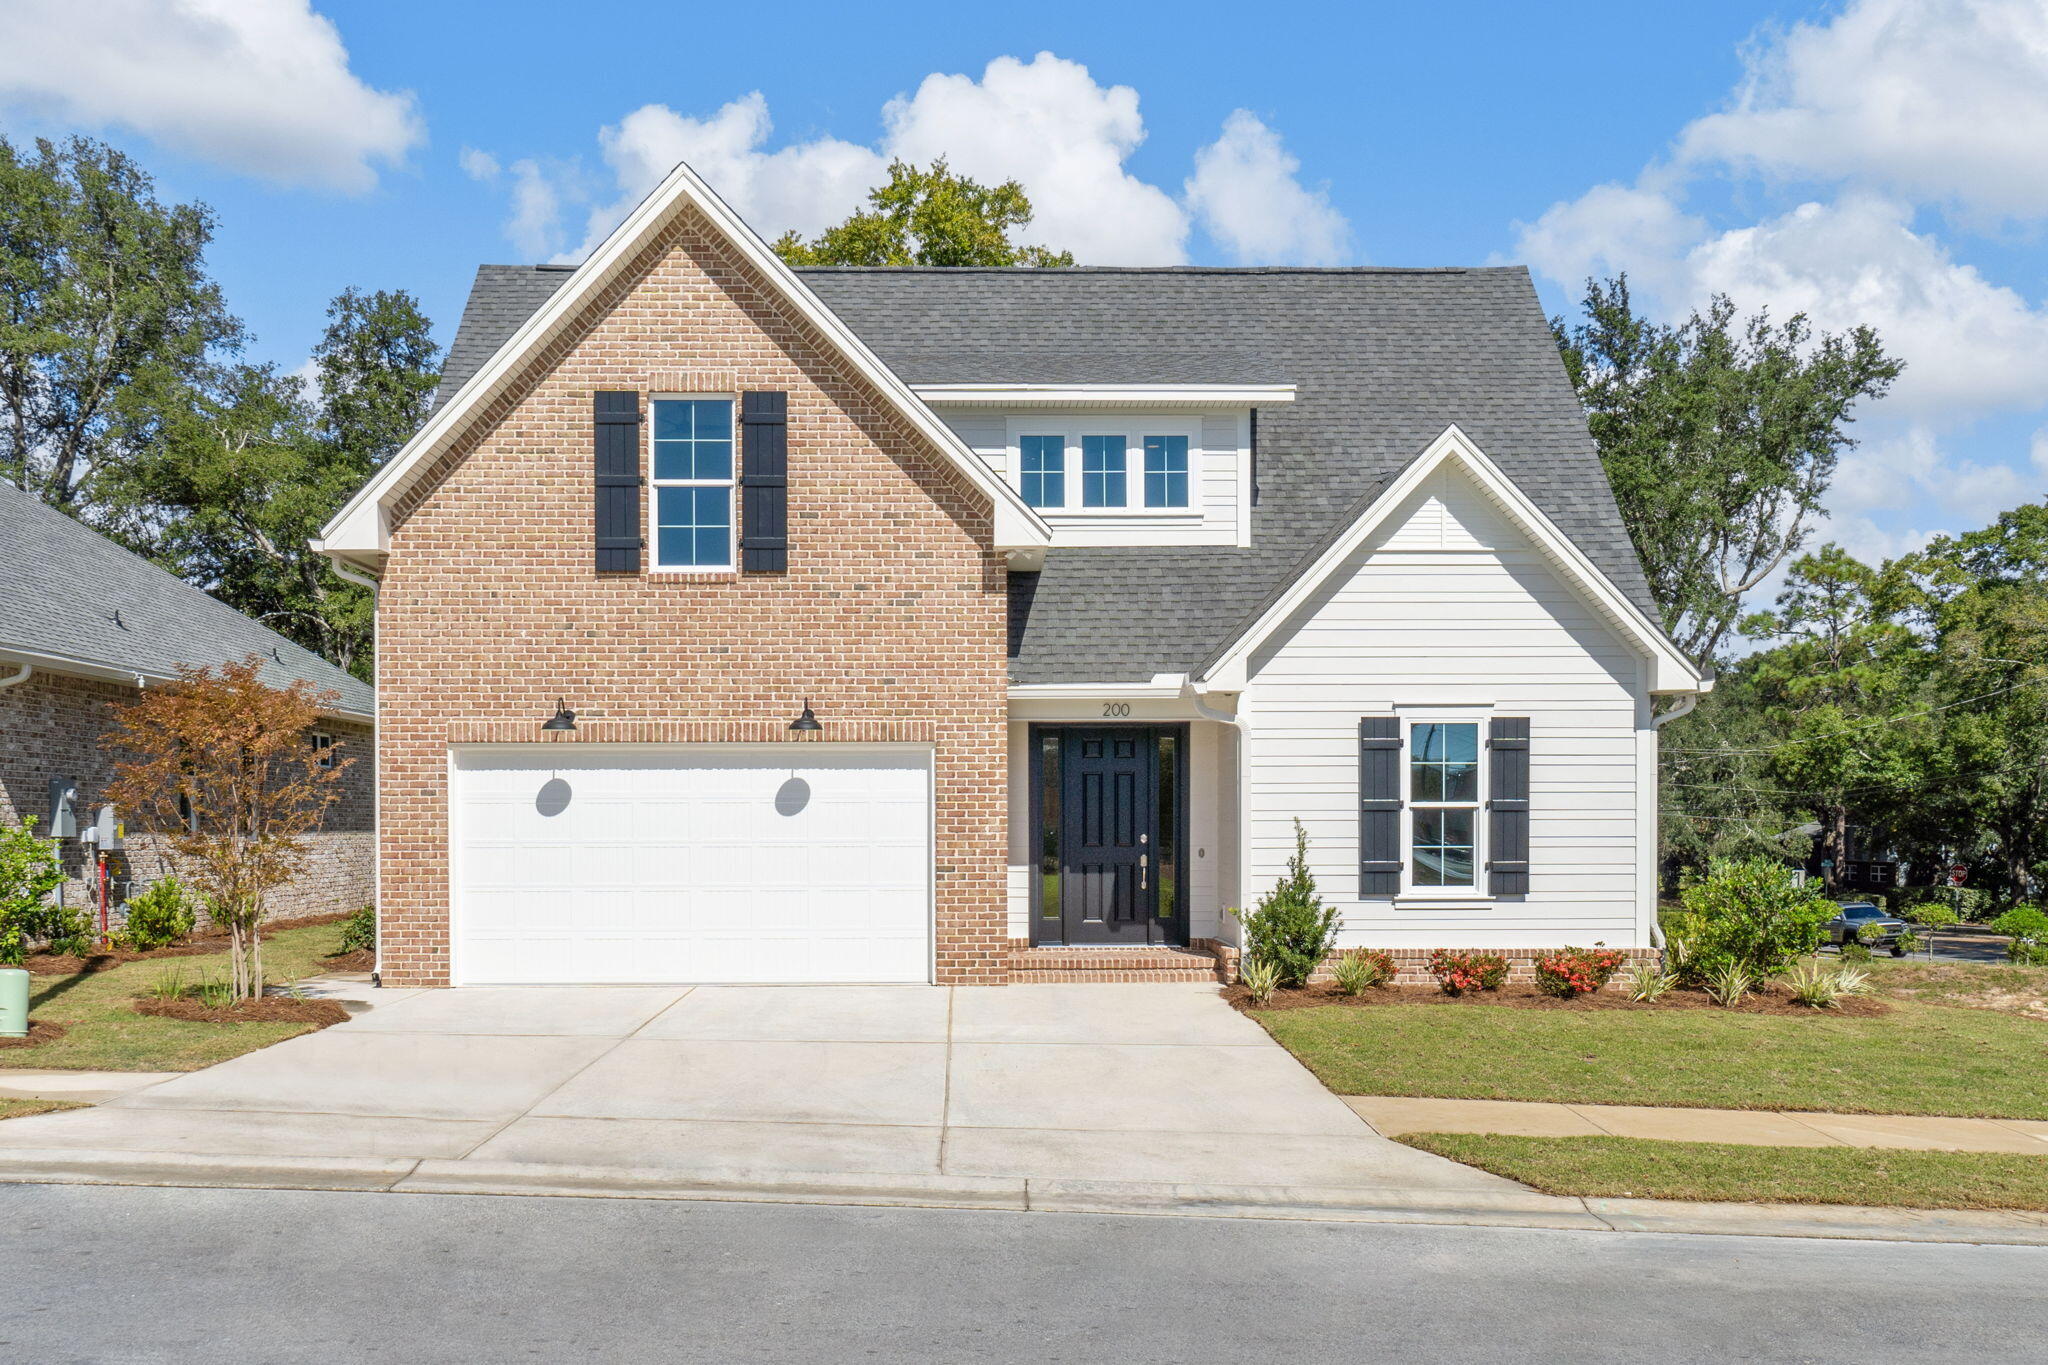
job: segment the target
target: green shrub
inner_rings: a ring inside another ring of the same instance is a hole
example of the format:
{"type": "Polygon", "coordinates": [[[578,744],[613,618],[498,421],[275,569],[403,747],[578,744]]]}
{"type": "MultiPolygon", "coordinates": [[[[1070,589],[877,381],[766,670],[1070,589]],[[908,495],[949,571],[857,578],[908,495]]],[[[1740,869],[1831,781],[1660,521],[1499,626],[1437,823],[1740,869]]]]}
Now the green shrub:
{"type": "Polygon", "coordinates": [[[17,826],[0,821],[0,964],[19,965],[32,942],[50,937],[52,906],[49,897],[63,881],[63,872],[50,842],[36,834],[33,819],[23,819],[17,826]]]}
{"type": "Polygon", "coordinates": [[[1730,1008],[1748,994],[1755,984],[1755,979],[1748,970],[1732,959],[1724,959],[1706,977],[1704,985],[1707,994],[1718,1004],[1730,1008]]]}
{"type": "Polygon", "coordinates": [[[1873,955],[1871,945],[1860,937],[1854,940],[1846,940],[1839,946],[1840,957],[1845,961],[1863,963],[1871,962],[1873,955]]]}
{"type": "Polygon", "coordinates": [[[1628,993],[1631,1000],[1642,1003],[1655,1003],[1676,985],[1676,977],[1663,969],[1656,961],[1645,960],[1637,962],[1629,977],[1628,993]]]}
{"type": "Polygon", "coordinates": [[[1992,920],[1989,927],[1995,932],[2008,935],[2007,954],[2009,960],[2022,964],[2048,965],[2048,915],[2034,905],[2020,905],[1992,920]]]}
{"type": "Polygon", "coordinates": [[[145,952],[177,943],[190,935],[196,923],[195,900],[175,877],[166,877],[154,883],[144,893],[128,901],[125,936],[136,950],[145,952]]]}
{"type": "Polygon", "coordinates": [[[1336,955],[1331,962],[1332,980],[1339,993],[1348,996],[1356,996],[1371,988],[1385,985],[1392,981],[1397,971],[1391,955],[1378,950],[1356,949],[1336,955]]]}
{"type": "Polygon", "coordinates": [[[1752,980],[1777,975],[1801,957],[1812,954],[1839,908],[1813,889],[1796,884],[1792,870],[1767,857],[1714,860],[1706,875],[1689,880],[1680,894],[1685,912],[1675,918],[1670,946],[1673,970],[1686,985],[1704,985],[1726,968],[1737,968],[1752,980]]]}
{"type": "Polygon", "coordinates": [[[1961,918],[1947,902],[1939,900],[1927,900],[1906,907],[1898,912],[1899,917],[1927,929],[1935,929],[1949,927],[1961,922],[1961,918]]]}
{"type": "Polygon", "coordinates": [[[1245,987],[1253,1003],[1264,1003],[1270,999],[1279,983],[1277,966],[1271,961],[1244,956],[1240,958],[1239,983],[1245,987]]]}
{"type": "Polygon", "coordinates": [[[1949,909],[1963,920],[1975,922],[1988,918],[1996,907],[1996,899],[1984,888],[1918,887],[1901,889],[1890,894],[1887,909],[1897,916],[1925,923],[1907,912],[1926,905],[1939,905],[1949,909]]]}
{"type": "Polygon", "coordinates": [[[1306,859],[1307,839],[1300,821],[1295,819],[1296,849],[1288,864],[1288,872],[1250,913],[1234,912],[1244,931],[1243,954],[1246,959],[1270,963],[1276,969],[1279,985],[1302,986],[1323,961],[1335,941],[1339,912],[1321,901],[1306,859]]]}
{"type": "Polygon", "coordinates": [[[339,952],[346,953],[356,951],[374,951],[376,944],[376,913],[374,905],[366,904],[343,921],[339,952]]]}

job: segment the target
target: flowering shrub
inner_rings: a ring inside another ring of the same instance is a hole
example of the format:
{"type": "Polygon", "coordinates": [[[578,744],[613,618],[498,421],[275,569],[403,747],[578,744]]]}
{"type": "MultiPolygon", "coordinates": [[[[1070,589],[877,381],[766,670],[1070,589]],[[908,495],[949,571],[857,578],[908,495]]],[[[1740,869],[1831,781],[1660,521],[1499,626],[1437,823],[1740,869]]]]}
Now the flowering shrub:
{"type": "Polygon", "coordinates": [[[1397,973],[1391,954],[1374,949],[1354,949],[1337,955],[1331,959],[1332,981],[1341,995],[1357,996],[1367,989],[1390,984],[1397,973]]]}
{"type": "Polygon", "coordinates": [[[1538,954],[1535,959],[1536,985],[1545,993],[1562,999],[1595,992],[1603,988],[1623,963],[1625,955],[1615,950],[1566,947],[1560,950],[1538,954]]]}
{"type": "Polygon", "coordinates": [[[1498,990],[1505,981],[1509,969],[1506,960],[1495,953],[1454,953],[1439,949],[1432,954],[1428,969],[1439,981],[1444,992],[1454,996],[1477,990],[1498,990]]]}

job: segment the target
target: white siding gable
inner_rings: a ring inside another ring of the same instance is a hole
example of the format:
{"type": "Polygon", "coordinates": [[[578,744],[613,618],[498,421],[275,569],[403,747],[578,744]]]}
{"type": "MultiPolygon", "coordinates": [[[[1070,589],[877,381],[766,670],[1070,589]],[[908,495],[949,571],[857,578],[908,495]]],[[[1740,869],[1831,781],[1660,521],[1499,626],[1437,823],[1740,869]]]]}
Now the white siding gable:
{"type": "Polygon", "coordinates": [[[1612,627],[1472,478],[1449,463],[1429,477],[1253,656],[1240,711],[1251,723],[1248,897],[1271,887],[1292,850],[1294,817],[1303,821],[1320,890],[1343,911],[1345,945],[1522,947],[1601,942],[1618,948],[1648,943],[1650,824],[1644,814],[1654,769],[1644,657],[1612,627]],[[1473,893],[1454,900],[1358,899],[1358,720],[1367,715],[1443,713],[1447,707],[1484,725],[1488,716],[1529,717],[1531,724],[1531,888],[1527,897],[1489,899],[1483,867],[1473,893]]]}
{"type": "MultiPolygon", "coordinates": [[[[1040,511],[1053,532],[1052,546],[1131,546],[1172,544],[1249,545],[1250,436],[1248,411],[1081,411],[1053,408],[1026,411],[948,406],[939,412],[951,429],[1012,487],[1020,486],[1015,464],[1016,438],[1020,431],[1084,430],[1101,433],[1133,433],[1133,449],[1139,449],[1136,432],[1169,428],[1189,434],[1191,472],[1190,513],[1162,515],[1137,509],[1126,515],[1040,511]]],[[[1067,478],[1079,479],[1078,459],[1070,456],[1067,478]]],[[[1139,496],[1134,479],[1131,496],[1139,496]]]]}

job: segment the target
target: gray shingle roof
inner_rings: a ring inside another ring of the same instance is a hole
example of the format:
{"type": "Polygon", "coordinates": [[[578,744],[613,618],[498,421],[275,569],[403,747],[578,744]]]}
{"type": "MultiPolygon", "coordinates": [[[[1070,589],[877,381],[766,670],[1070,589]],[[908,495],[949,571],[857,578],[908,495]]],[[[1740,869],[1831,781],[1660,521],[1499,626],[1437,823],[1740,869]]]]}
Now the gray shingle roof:
{"type": "MultiPolygon", "coordinates": [[[[1259,412],[1257,501],[1251,547],[1071,548],[1052,551],[1041,574],[1012,576],[1011,680],[1022,683],[1145,680],[1154,674],[1196,671],[1221,651],[1396,474],[1455,422],[1654,623],[1658,616],[1526,270],[1509,267],[1453,270],[1117,268],[1054,270],[804,269],[797,273],[907,383],[984,382],[1292,382],[1297,402],[1259,412]]],[[[444,387],[466,380],[568,276],[561,270],[483,266],[451,352],[444,387]]]]}
{"type": "Polygon", "coordinates": [[[256,653],[268,657],[261,676],[275,686],[303,680],[340,695],[335,710],[368,718],[374,711],[374,693],[370,686],[13,486],[0,481],[0,659],[12,654],[66,659],[93,669],[168,678],[182,665],[210,666],[256,653]]]}

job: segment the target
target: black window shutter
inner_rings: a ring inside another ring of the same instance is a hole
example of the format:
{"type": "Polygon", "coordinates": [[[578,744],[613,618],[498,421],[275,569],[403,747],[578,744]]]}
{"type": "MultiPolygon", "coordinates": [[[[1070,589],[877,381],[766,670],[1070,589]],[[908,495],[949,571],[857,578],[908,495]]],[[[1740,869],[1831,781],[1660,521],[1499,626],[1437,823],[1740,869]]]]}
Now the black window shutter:
{"type": "Polygon", "coordinates": [[[741,486],[741,567],[744,572],[782,573],[787,571],[787,404],[784,392],[758,391],[741,394],[742,451],[741,486]]]}
{"type": "Polygon", "coordinates": [[[640,571],[643,542],[641,531],[640,396],[636,391],[597,391],[594,396],[595,564],[599,573],[636,573],[640,571]]]}
{"type": "Polygon", "coordinates": [[[1496,896],[1525,895],[1529,890],[1530,746],[1530,721],[1526,718],[1494,718],[1490,724],[1489,893],[1496,896]]]}
{"type": "Polygon", "coordinates": [[[1401,745],[1399,717],[1365,717],[1360,720],[1359,788],[1360,792],[1360,898],[1394,897],[1400,890],[1402,863],[1400,844],[1401,780],[1401,745]]]}

